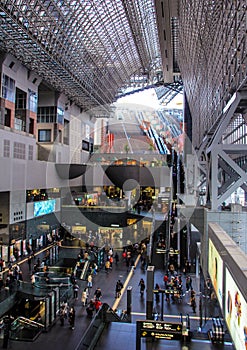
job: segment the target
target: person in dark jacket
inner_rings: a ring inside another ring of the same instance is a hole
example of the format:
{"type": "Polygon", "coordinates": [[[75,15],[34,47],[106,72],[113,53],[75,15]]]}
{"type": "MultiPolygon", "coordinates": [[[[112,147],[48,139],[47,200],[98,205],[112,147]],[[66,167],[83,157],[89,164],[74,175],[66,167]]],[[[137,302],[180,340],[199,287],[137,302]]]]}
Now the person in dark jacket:
{"type": "Polygon", "coordinates": [[[93,300],[91,299],[86,309],[87,313],[88,316],[91,317],[93,316],[93,313],[95,309],[95,305],[93,300]]]}
{"type": "Polygon", "coordinates": [[[145,287],[145,283],[142,277],[139,283],[140,291],[141,298],[142,296],[143,298],[145,287]]]}
{"type": "Polygon", "coordinates": [[[74,330],[75,324],[75,310],[73,306],[72,306],[69,311],[69,321],[70,327],[73,331],[74,330]]]}
{"type": "Polygon", "coordinates": [[[121,295],[121,291],[123,287],[123,282],[122,284],[121,280],[118,280],[116,284],[115,291],[115,298],[119,298],[121,295]]]}

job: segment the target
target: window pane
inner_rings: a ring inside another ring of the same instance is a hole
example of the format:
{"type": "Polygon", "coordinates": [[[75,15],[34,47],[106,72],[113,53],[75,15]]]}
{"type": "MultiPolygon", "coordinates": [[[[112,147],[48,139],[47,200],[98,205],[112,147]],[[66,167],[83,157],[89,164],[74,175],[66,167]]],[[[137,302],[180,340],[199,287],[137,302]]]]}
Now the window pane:
{"type": "Polygon", "coordinates": [[[41,142],[51,142],[51,130],[39,130],[38,133],[38,141],[41,142]]]}

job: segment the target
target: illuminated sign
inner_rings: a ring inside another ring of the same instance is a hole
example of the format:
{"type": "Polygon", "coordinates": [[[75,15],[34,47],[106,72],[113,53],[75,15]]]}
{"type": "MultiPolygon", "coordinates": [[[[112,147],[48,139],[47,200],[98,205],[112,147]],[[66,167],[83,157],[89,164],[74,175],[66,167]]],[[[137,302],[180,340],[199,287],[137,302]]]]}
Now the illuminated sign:
{"type": "Polygon", "coordinates": [[[156,253],[159,254],[164,254],[168,251],[166,249],[156,248],[156,253]]]}
{"type": "Polygon", "coordinates": [[[222,294],[223,284],[223,261],[215,247],[210,239],[209,240],[208,261],[208,270],[214,289],[219,302],[221,308],[223,308],[223,298],[222,294]]]}
{"type": "Polygon", "coordinates": [[[172,248],[170,248],[169,253],[171,255],[176,255],[180,254],[180,250],[175,250],[172,248]]]}
{"type": "Polygon", "coordinates": [[[155,289],[154,288],[153,293],[157,294],[158,293],[172,294],[176,295],[176,294],[180,295],[180,291],[173,289],[155,289]]]}
{"type": "Polygon", "coordinates": [[[240,350],[247,349],[247,304],[242,294],[239,290],[237,286],[228,269],[226,269],[226,273],[225,278],[226,278],[225,285],[225,309],[224,307],[225,320],[230,334],[234,343],[236,350],[240,350]]]}
{"type": "Polygon", "coordinates": [[[38,202],[34,202],[34,217],[35,217],[48,214],[54,212],[55,210],[56,200],[54,199],[52,200],[42,201],[38,202]]]}
{"type": "Polygon", "coordinates": [[[157,339],[176,340],[181,340],[182,334],[182,323],[170,323],[162,321],[151,321],[148,320],[144,321],[137,321],[137,328],[138,336],[141,337],[152,337],[157,339]]]}

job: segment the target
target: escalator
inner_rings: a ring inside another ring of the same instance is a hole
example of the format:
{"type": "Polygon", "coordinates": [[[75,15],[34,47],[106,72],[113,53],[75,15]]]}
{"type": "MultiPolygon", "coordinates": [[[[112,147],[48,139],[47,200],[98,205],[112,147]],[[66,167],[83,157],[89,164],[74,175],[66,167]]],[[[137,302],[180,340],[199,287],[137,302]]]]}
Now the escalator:
{"type": "Polygon", "coordinates": [[[21,316],[12,322],[10,330],[10,339],[14,340],[23,341],[33,341],[40,335],[44,328],[44,325],[40,323],[36,322],[24,317],[21,316]]]}

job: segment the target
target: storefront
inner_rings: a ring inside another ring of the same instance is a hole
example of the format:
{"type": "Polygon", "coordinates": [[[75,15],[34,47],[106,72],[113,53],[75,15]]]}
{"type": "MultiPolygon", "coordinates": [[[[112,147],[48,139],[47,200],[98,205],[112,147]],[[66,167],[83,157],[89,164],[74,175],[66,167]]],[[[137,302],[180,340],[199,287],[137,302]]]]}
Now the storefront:
{"type": "Polygon", "coordinates": [[[107,244],[114,246],[119,246],[117,245],[121,244],[123,237],[123,228],[111,227],[99,227],[98,231],[101,238],[104,243],[107,244]]]}
{"type": "Polygon", "coordinates": [[[71,227],[71,233],[74,234],[80,234],[78,235],[82,234],[86,234],[86,226],[79,225],[75,225],[71,227]]]}

